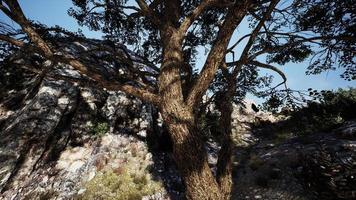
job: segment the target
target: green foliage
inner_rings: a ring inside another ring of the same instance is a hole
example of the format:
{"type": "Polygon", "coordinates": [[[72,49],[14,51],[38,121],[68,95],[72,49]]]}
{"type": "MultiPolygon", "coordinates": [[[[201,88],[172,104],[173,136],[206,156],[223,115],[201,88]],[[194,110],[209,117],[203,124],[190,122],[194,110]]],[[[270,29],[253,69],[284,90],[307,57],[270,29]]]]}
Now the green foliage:
{"type": "Polygon", "coordinates": [[[351,119],[355,117],[356,117],[355,111],[356,97],[356,88],[351,88],[347,90],[341,89],[335,92],[329,91],[325,91],[323,90],[319,92],[315,91],[309,93],[315,97],[315,98],[320,99],[320,103],[312,103],[314,102],[309,103],[309,107],[324,107],[324,110],[328,113],[335,115],[341,115],[339,116],[345,119],[351,119]]]}
{"type": "Polygon", "coordinates": [[[91,133],[96,136],[102,136],[106,134],[109,130],[109,126],[107,122],[97,122],[92,128],[91,133]]]}
{"type": "Polygon", "coordinates": [[[284,102],[283,101],[277,94],[273,94],[273,92],[266,101],[266,102],[263,103],[262,108],[263,109],[273,113],[277,113],[278,110],[281,105],[283,105],[284,102]]]}
{"type": "MultiPolygon", "coordinates": [[[[248,93],[258,95],[258,90],[265,89],[270,86],[273,80],[273,77],[268,75],[263,76],[259,76],[259,72],[257,68],[253,65],[249,65],[249,67],[243,67],[240,71],[237,77],[236,82],[237,87],[234,93],[234,97],[233,99],[234,103],[239,104],[243,101],[248,93]]],[[[217,103],[221,102],[226,93],[226,88],[228,87],[227,83],[228,81],[220,69],[216,75],[213,83],[209,86],[209,91],[215,94],[213,97],[213,102],[217,103]]]]}
{"type": "MultiPolygon", "coordinates": [[[[103,32],[107,40],[118,42],[134,48],[136,52],[150,61],[156,64],[161,60],[162,51],[161,40],[161,36],[157,27],[148,19],[139,14],[133,8],[132,1],[124,0],[88,0],[84,1],[80,0],[72,0],[74,6],[68,10],[69,15],[75,18],[80,25],[89,27],[90,29],[103,32]]],[[[197,47],[202,46],[206,46],[212,43],[215,38],[217,31],[216,27],[219,25],[220,18],[226,14],[226,9],[215,8],[203,13],[195,22],[196,28],[188,30],[184,42],[184,52],[187,63],[194,65],[196,58],[197,47]]],[[[163,1],[157,1],[150,6],[158,16],[167,23],[178,24],[173,18],[164,18],[166,6],[171,3],[163,1]]],[[[192,1],[181,1],[180,8],[181,15],[177,21],[182,21],[186,16],[190,15],[191,11],[201,3],[202,1],[194,0],[192,1]]]]}
{"type": "Polygon", "coordinates": [[[160,183],[152,180],[152,179],[148,173],[137,173],[137,171],[131,171],[129,167],[125,167],[114,171],[112,170],[107,170],[99,173],[91,180],[86,184],[86,191],[77,199],[87,200],[91,199],[102,200],[136,200],[140,199],[144,196],[151,195],[161,190],[162,187],[160,183]]]}
{"type": "MultiPolygon", "coordinates": [[[[307,57],[311,55],[312,51],[308,45],[301,44],[297,46],[295,45],[286,45],[286,47],[275,53],[268,55],[267,58],[268,63],[277,63],[281,65],[284,65],[289,62],[298,63],[304,61],[307,57]]],[[[290,43],[291,43],[295,41],[290,41],[290,43]]]]}
{"type": "Polygon", "coordinates": [[[356,47],[354,39],[356,35],[356,18],[354,16],[356,9],[354,0],[321,0],[317,1],[313,0],[294,0],[292,6],[292,13],[296,13],[295,24],[298,31],[310,31],[322,36],[321,43],[324,50],[319,52],[314,53],[315,56],[308,69],[308,74],[318,74],[324,71],[330,70],[334,70],[338,67],[342,68],[345,70],[341,77],[350,81],[356,79],[356,72],[355,68],[356,62],[356,58],[355,53],[356,47]],[[342,40],[338,41],[337,37],[333,40],[328,39],[329,36],[341,36],[342,40]]]}

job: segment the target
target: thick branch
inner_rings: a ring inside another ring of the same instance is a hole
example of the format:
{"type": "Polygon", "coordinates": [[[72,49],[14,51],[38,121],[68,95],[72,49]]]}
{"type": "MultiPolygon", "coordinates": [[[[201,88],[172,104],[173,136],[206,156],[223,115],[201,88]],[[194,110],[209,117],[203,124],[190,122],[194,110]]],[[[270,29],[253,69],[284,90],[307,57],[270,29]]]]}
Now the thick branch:
{"type": "MultiPolygon", "coordinates": [[[[78,60],[65,55],[63,56],[55,55],[49,46],[34,29],[24,15],[22,11],[20,6],[16,0],[4,0],[9,7],[12,13],[9,17],[10,17],[21,26],[23,30],[38,49],[40,49],[44,57],[50,60],[57,62],[62,62],[70,65],[77,70],[98,82],[99,84],[108,89],[113,90],[120,90],[129,94],[137,97],[145,101],[148,101],[154,104],[159,105],[159,97],[151,92],[141,89],[135,87],[130,85],[122,85],[117,82],[108,81],[98,73],[93,72],[78,60]]],[[[5,39],[10,39],[8,38],[2,38],[5,39]]]]}
{"type": "Polygon", "coordinates": [[[205,0],[197,6],[192,12],[191,14],[184,19],[179,29],[179,31],[181,35],[185,34],[194,21],[205,11],[208,7],[217,2],[216,0],[205,0]]]}
{"type": "Polygon", "coordinates": [[[189,107],[192,109],[201,98],[208,88],[215,75],[218,68],[225,57],[227,45],[228,45],[233,33],[236,28],[241,22],[245,16],[247,12],[248,7],[252,4],[248,1],[246,2],[242,2],[237,4],[237,5],[230,9],[225,21],[224,22],[218,33],[218,35],[213,46],[203,67],[202,71],[199,76],[196,83],[193,86],[190,92],[186,101],[189,107]]]}
{"type": "Polygon", "coordinates": [[[40,36],[32,27],[29,21],[25,17],[21,8],[17,1],[18,0],[5,0],[6,4],[7,4],[11,11],[11,14],[9,15],[6,13],[9,17],[19,24],[23,30],[27,34],[30,39],[35,45],[36,47],[40,49],[45,56],[46,57],[52,57],[53,53],[50,48],[46,43],[40,36]]]}
{"type": "Polygon", "coordinates": [[[0,34],[0,40],[7,42],[11,44],[19,47],[23,47],[25,44],[24,42],[8,36],[3,34],[0,34]]]}
{"type": "Polygon", "coordinates": [[[144,0],[136,0],[136,1],[140,8],[142,13],[143,13],[143,15],[149,18],[152,22],[153,23],[159,28],[161,27],[161,23],[159,18],[156,14],[147,4],[144,0]]]}

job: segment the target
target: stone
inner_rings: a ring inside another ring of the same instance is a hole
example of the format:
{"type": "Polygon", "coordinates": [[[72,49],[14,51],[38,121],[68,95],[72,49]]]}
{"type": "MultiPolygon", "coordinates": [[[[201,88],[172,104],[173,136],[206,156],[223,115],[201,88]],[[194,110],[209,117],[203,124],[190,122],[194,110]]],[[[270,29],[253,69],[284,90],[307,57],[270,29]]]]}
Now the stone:
{"type": "Polygon", "coordinates": [[[57,163],[56,168],[61,169],[65,169],[69,168],[69,167],[71,163],[67,161],[59,160],[61,161],[57,161],[57,163]]]}
{"type": "Polygon", "coordinates": [[[78,160],[74,162],[69,166],[70,167],[66,170],[73,173],[74,173],[82,167],[85,163],[83,161],[79,160],[78,160]]]}
{"type": "Polygon", "coordinates": [[[79,195],[83,194],[86,190],[87,189],[83,188],[79,190],[77,194],[79,195]]]}

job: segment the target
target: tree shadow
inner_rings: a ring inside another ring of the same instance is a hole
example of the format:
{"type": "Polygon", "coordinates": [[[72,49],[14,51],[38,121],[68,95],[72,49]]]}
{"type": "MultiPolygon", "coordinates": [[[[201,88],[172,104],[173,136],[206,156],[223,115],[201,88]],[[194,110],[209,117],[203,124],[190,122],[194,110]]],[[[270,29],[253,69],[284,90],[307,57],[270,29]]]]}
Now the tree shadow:
{"type": "MultiPolygon", "coordinates": [[[[22,109],[18,109],[7,121],[1,133],[0,148],[3,155],[9,158],[7,163],[1,163],[2,174],[1,175],[2,180],[0,189],[2,193],[9,189],[13,183],[14,179],[18,176],[29,176],[37,168],[49,162],[54,159],[53,157],[66,147],[69,135],[62,135],[59,129],[68,126],[68,121],[72,118],[74,111],[69,109],[69,107],[64,108],[60,112],[58,98],[67,95],[65,87],[62,83],[52,82],[44,82],[41,87],[47,87],[48,91],[43,90],[35,95],[22,109]]],[[[68,88],[72,85],[66,85],[68,88]]]]}

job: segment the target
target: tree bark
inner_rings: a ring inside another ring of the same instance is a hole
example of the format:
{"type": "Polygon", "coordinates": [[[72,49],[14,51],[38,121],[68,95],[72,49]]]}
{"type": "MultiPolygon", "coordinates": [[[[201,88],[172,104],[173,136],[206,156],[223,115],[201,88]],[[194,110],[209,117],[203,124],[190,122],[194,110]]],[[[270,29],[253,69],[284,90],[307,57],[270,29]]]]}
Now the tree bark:
{"type": "Polygon", "coordinates": [[[227,73],[228,84],[224,91],[220,93],[222,95],[220,99],[217,103],[217,108],[221,114],[219,122],[219,126],[221,131],[221,148],[218,155],[217,172],[216,179],[219,185],[221,192],[225,199],[229,199],[231,195],[232,187],[232,171],[233,151],[234,147],[232,135],[232,117],[231,117],[233,110],[233,100],[234,92],[236,89],[236,77],[228,74],[227,73]]]}
{"type": "Polygon", "coordinates": [[[258,33],[265,22],[269,18],[271,13],[279,1],[277,0],[273,0],[269,6],[267,11],[264,15],[263,19],[259,22],[257,26],[253,32],[250,38],[241,55],[240,63],[235,66],[235,68],[231,74],[226,70],[225,74],[227,81],[227,85],[225,89],[222,93],[222,97],[218,103],[218,108],[221,114],[219,125],[222,132],[222,146],[218,156],[217,170],[217,174],[216,178],[218,183],[220,187],[221,192],[225,199],[229,199],[230,197],[232,186],[232,166],[233,142],[231,128],[232,128],[231,123],[232,120],[231,115],[233,111],[233,99],[234,93],[237,87],[236,79],[241,69],[243,64],[247,62],[248,53],[253,44],[258,33]]]}
{"type": "Polygon", "coordinates": [[[183,122],[175,121],[175,122],[168,124],[169,130],[173,138],[173,155],[186,187],[186,198],[194,200],[220,200],[224,199],[219,187],[209,167],[207,159],[207,154],[203,142],[199,136],[196,128],[192,124],[195,122],[183,122]]]}
{"type": "Polygon", "coordinates": [[[181,40],[174,35],[174,28],[171,30],[167,29],[166,35],[163,35],[164,40],[163,59],[159,79],[159,91],[162,98],[160,109],[164,122],[168,127],[173,143],[173,155],[178,168],[186,186],[186,195],[187,199],[198,200],[218,200],[223,199],[217,183],[208,165],[207,154],[195,123],[195,118],[193,113],[193,109],[189,107],[185,104],[182,90],[182,86],[180,78],[180,66],[184,63],[181,45],[181,40]]]}

